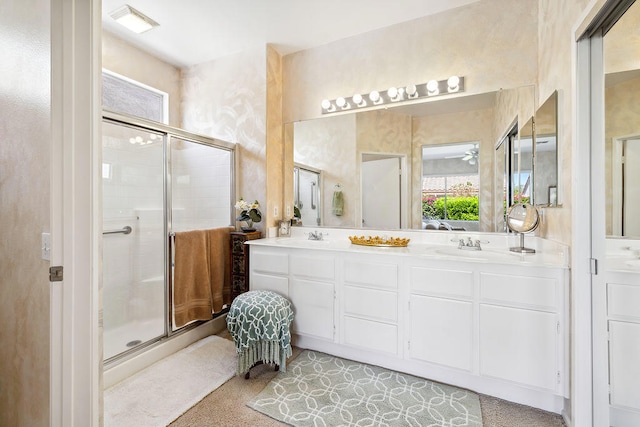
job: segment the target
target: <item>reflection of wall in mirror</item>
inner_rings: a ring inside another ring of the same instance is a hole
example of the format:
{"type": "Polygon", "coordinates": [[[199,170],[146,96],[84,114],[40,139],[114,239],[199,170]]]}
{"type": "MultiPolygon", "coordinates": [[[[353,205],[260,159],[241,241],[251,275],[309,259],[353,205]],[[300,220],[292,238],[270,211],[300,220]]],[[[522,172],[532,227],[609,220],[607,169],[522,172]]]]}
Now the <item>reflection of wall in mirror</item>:
{"type": "MultiPolygon", "coordinates": [[[[324,226],[335,227],[355,227],[356,220],[355,202],[359,196],[359,180],[353,168],[356,163],[356,120],[354,115],[345,115],[324,118],[320,120],[313,120],[294,123],[294,162],[307,165],[323,171],[322,200],[327,201],[323,206],[322,218],[324,226]],[[336,216],[331,213],[331,202],[335,184],[340,184],[344,197],[344,207],[342,216],[336,216]]],[[[303,217],[301,222],[305,225],[317,225],[303,217]]]]}

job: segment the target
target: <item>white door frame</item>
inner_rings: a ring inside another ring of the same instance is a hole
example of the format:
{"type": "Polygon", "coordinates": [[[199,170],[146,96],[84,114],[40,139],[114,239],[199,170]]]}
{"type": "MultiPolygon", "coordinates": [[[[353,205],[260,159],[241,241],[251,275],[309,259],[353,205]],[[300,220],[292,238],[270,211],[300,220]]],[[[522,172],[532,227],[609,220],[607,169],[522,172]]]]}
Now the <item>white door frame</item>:
{"type": "Polygon", "coordinates": [[[101,229],[98,166],[100,159],[100,118],[99,79],[101,67],[101,0],[51,0],[51,109],[52,113],[51,170],[51,235],[52,239],[51,264],[64,266],[64,281],[50,284],[50,426],[79,427],[100,425],[100,379],[99,328],[98,319],[100,266],[99,262],[101,229]]]}

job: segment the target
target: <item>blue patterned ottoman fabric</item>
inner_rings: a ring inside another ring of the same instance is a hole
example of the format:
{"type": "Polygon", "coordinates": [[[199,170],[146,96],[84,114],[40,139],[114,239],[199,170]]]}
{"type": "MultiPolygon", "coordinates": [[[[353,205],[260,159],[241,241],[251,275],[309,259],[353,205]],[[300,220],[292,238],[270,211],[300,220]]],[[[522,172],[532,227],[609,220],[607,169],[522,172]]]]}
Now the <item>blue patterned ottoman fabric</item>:
{"type": "Polygon", "coordinates": [[[287,299],[271,291],[256,290],[244,293],[235,298],[231,306],[226,320],[228,329],[234,340],[238,356],[237,375],[247,373],[255,363],[260,361],[271,364],[277,364],[283,372],[286,372],[286,360],[292,353],[290,333],[290,327],[294,316],[291,304],[287,299]]]}

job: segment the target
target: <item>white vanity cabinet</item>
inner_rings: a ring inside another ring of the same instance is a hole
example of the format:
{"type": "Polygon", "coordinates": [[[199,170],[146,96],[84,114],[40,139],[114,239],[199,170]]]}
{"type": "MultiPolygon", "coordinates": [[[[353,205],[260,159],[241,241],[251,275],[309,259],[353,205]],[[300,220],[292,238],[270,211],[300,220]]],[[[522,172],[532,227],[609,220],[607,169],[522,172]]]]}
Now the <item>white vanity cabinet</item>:
{"type": "MultiPolygon", "coordinates": [[[[302,347],[381,366],[559,413],[568,394],[568,269],[563,265],[550,265],[548,258],[536,258],[507,254],[505,263],[478,261],[478,257],[441,257],[428,255],[427,249],[416,245],[412,248],[366,248],[344,245],[332,249],[328,242],[292,241],[291,246],[281,239],[272,243],[251,241],[250,289],[270,289],[289,297],[294,308],[294,343],[302,347]],[[534,259],[541,259],[547,263],[535,264],[534,259]]],[[[617,334],[638,333],[620,329],[617,334]]]]}
{"type": "Polygon", "coordinates": [[[640,424],[640,285],[639,275],[632,273],[614,272],[607,272],[607,316],[609,347],[609,392],[611,425],[630,426],[640,424]]]}
{"type": "Polygon", "coordinates": [[[319,254],[313,251],[297,250],[256,246],[250,251],[250,290],[271,290],[285,296],[291,301],[294,311],[294,320],[292,326],[292,333],[333,341],[335,332],[334,324],[335,276],[335,255],[326,252],[319,254]]]}
{"type": "Polygon", "coordinates": [[[352,347],[397,356],[399,347],[398,312],[398,281],[399,267],[396,260],[390,260],[385,257],[366,257],[361,256],[349,256],[342,259],[342,275],[340,285],[341,292],[340,343],[352,347]]]}
{"type": "Polygon", "coordinates": [[[558,276],[556,271],[544,269],[519,269],[515,271],[506,271],[500,274],[484,271],[479,273],[479,371],[481,375],[502,379],[545,390],[565,394],[562,386],[566,374],[563,362],[565,358],[565,349],[563,344],[564,328],[563,308],[564,300],[561,284],[562,276],[558,276]]]}
{"type": "Polygon", "coordinates": [[[434,363],[471,372],[473,368],[474,304],[474,272],[463,268],[447,269],[421,266],[412,264],[408,266],[410,283],[408,307],[408,358],[434,363]]]}

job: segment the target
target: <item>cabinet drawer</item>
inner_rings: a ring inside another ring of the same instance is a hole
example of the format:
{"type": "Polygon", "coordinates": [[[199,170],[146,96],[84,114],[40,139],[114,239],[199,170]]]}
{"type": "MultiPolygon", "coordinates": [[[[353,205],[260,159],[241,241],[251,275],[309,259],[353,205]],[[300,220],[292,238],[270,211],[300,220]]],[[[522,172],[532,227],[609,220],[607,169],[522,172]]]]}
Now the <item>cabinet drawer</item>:
{"type": "Polygon", "coordinates": [[[608,316],[614,316],[625,317],[635,321],[640,321],[640,286],[621,284],[607,284],[608,302],[608,316]]]}
{"type": "Polygon", "coordinates": [[[557,295],[556,290],[557,282],[555,279],[526,276],[503,275],[488,273],[480,273],[480,298],[485,302],[503,303],[508,305],[521,306],[527,308],[533,308],[548,311],[557,311],[557,295]]]}
{"type": "Polygon", "coordinates": [[[265,252],[262,251],[258,248],[252,248],[251,255],[251,266],[252,270],[262,272],[280,274],[288,274],[288,255],[283,253],[265,252]]]}
{"type": "Polygon", "coordinates": [[[349,286],[344,286],[344,311],[346,315],[362,316],[377,320],[392,322],[397,322],[397,293],[388,291],[368,288],[349,286]]]}
{"type": "Polygon", "coordinates": [[[345,316],[343,319],[344,344],[371,350],[395,355],[397,354],[398,338],[397,326],[368,320],[345,316]]]}
{"type": "Polygon", "coordinates": [[[410,267],[411,292],[421,294],[435,294],[445,296],[462,297],[471,298],[473,295],[473,273],[468,271],[459,271],[436,269],[417,267],[410,267]]]}
{"type": "Polygon", "coordinates": [[[398,266],[394,264],[377,263],[365,261],[346,260],[344,264],[344,272],[345,282],[355,284],[365,285],[387,289],[397,289],[398,279],[398,266]]]}
{"type": "Polygon", "coordinates": [[[335,266],[334,257],[311,256],[291,255],[291,272],[293,275],[325,280],[333,280],[335,276],[335,266]]]}
{"type": "Polygon", "coordinates": [[[251,290],[270,290],[275,292],[285,297],[288,297],[288,277],[267,275],[253,272],[251,275],[250,280],[250,286],[251,290]]]}

